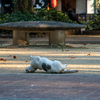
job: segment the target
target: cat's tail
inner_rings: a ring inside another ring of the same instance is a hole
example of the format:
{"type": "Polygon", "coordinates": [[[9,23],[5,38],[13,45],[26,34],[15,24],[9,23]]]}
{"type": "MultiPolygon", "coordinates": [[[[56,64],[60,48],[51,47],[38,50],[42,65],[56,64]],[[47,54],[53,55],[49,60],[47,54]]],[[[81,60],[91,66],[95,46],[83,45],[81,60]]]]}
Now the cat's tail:
{"type": "Polygon", "coordinates": [[[78,70],[68,69],[70,70],[67,69],[63,69],[65,70],[61,73],[74,73],[78,72],[78,70]]]}

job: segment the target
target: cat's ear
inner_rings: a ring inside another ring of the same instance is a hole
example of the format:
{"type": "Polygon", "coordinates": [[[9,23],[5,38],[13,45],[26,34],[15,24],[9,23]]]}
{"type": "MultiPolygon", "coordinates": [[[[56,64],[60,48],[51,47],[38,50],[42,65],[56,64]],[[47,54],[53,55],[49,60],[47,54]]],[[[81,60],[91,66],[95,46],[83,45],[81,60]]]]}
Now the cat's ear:
{"type": "Polygon", "coordinates": [[[29,56],[32,60],[35,59],[40,58],[37,56],[33,56],[29,55],[29,56]]]}
{"type": "Polygon", "coordinates": [[[30,58],[33,59],[33,56],[29,55],[30,58]]]}

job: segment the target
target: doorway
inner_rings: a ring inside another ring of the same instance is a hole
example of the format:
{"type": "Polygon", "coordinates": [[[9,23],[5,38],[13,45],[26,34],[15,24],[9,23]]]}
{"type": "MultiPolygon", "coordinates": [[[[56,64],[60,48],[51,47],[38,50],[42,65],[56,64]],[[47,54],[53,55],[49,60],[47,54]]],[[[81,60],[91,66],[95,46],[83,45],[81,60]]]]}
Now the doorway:
{"type": "Polygon", "coordinates": [[[64,12],[68,12],[68,9],[72,9],[75,14],[76,12],[76,0],[62,0],[62,11],[64,12]]]}

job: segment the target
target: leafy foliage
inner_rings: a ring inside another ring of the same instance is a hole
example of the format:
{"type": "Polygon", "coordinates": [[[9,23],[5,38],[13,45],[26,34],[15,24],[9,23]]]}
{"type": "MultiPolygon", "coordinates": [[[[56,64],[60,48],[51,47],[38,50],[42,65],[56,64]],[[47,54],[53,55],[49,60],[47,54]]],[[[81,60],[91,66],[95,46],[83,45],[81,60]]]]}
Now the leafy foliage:
{"type": "Polygon", "coordinates": [[[94,2],[92,6],[94,6],[94,9],[97,10],[100,8],[100,0],[94,0],[94,2]]]}
{"type": "Polygon", "coordinates": [[[95,14],[93,15],[94,19],[90,18],[91,22],[90,20],[87,26],[86,30],[92,29],[93,30],[100,30],[100,12],[97,13],[99,14],[95,14]]]}
{"type": "Polygon", "coordinates": [[[96,30],[100,30],[100,15],[95,15],[95,19],[94,20],[89,22],[89,25],[90,29],[96,30]]]}
{"type": "Polygon", "coordinates": [[[100,30],[100,5],[99,0],[94,0],[94,4],[93,2],[95,10],[99,11],[98,12],[98,14],[93,14],[94,19],[90,18],[91,22],[90,20],[87,26],[86,30],[92,29],[93,30],[100,30]]]}
{"type": "Polygon", "coordinates": [[[23,21],[58,21],[67,22],[71,23],[72,22],[69,18],[67,14],[68,13],[64,13],[61,11],[56,11],[53,9],[48,10],[45,8],[44,8],[40,10],[36,10],[34,14],[30,14],[29,12],[25,12],[25,10],[22,14],[20,11],[18,11],[15,13],[10,14],[8,13],[4,15],[0,14],[0,23],[14,22],[23,21]]]}

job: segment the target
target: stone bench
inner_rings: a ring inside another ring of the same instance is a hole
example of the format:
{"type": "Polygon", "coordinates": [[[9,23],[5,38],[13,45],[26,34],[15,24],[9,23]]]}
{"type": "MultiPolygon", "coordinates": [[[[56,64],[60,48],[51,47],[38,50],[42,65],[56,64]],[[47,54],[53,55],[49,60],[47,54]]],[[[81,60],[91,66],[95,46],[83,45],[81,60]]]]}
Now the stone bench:
{"type": "Polygon", "coordinates": [[[51,33],[49,35],[49,45],[65,45],[65,31],[73,29],[79,29],[84,28],[87,26],[85,25],[70,23],[63,22],[47,21],[21,21],[19,22],[13,22],[0,24],[0,29],[11,30],[13,30],[13,45],[18,45],[22,43],[26,43],[24,44],[29,45],[29,33],[34,32],[32,33],[37,32],[47,32],[51,33]]]}

